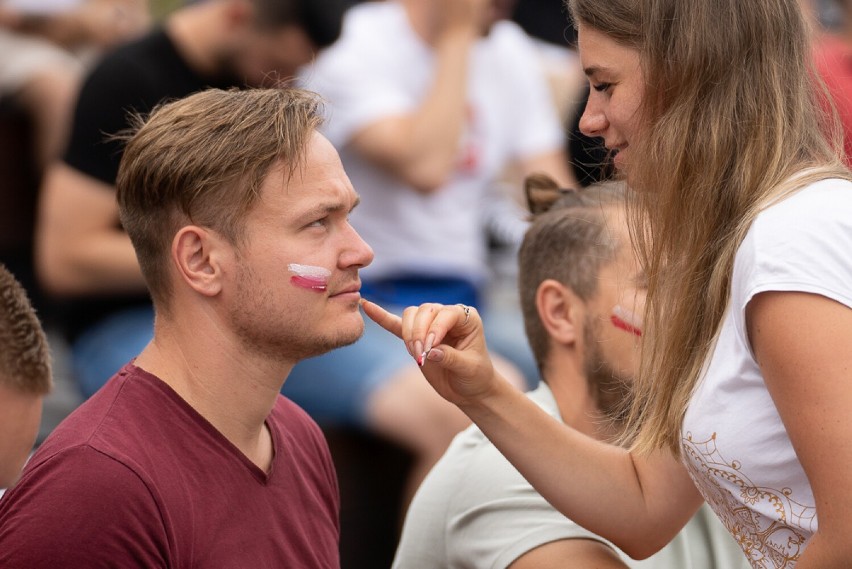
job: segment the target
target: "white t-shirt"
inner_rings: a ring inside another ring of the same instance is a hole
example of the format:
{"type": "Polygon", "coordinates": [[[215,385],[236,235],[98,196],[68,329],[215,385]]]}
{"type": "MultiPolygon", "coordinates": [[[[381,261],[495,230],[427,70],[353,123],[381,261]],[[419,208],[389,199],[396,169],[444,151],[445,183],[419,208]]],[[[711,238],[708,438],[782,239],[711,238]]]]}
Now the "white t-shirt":
{"type": "Polygon", "coordinates": [[[517,25],[507,21],[496,23],[488,37],[479,40],[470,53],[467,116],[457,170],[447,185],[433,195],[423,196],[346,148],[353,134],[384,117],[408,113],[420,105],[432,84],[435,54],[412,30],[403,6],[394,1],[358,4],[347,12],[340,41],[321,53],[315,63],[300,75],[304,86],[321,94],[327,101],[328,121],[322,131],[340,152],[345,169],[362,201],[350,217],[355,228],[375,251],[375,261],[361,273],[369,279],[408,273],[467,278],[476,281],[486,276],[486,239],[482,220],[483,200],[490,199],[487,188],[511,160],[560,150],[564,142],[562,128],[533,42],[517,25]]]}
{"type": "Polygon", "coordinates": [[[852,183],[828,179],[811,185],[760,213],[737,252],[733,271],[731,301],[705,374],[699,384],[687,410],[682,432],[684,460],[701,493],[742,547],[755,568],[791,568],[818,527],[813,493],[751,351],[745,325],[745,307],[756,294],[768,291],[799,291],[822,295],[852,308],[852,183]]]}
{"type": "MultiPolygon", "coordinates": [[[[584,529],[555,510],[518,472],[477,427],[472,426],[456,437],[445,454],[432,470],[416,493],[408,512],[393,567],[397,569],[432,569],[505,568],[524,553],[549,542],[565,539],[589,539],[599,541],[612,547],[630,567],[662,569],[735,569],[748,567],[745,559],[736,544],[710,510],[704,506],[670,544],[653,556],[643,561],[634,561],[602,538],[584,529]]],[[[527,395],[553,417],[561,420],[557,404],[548,385],[542,381],[538,388],[527,395]]]]}

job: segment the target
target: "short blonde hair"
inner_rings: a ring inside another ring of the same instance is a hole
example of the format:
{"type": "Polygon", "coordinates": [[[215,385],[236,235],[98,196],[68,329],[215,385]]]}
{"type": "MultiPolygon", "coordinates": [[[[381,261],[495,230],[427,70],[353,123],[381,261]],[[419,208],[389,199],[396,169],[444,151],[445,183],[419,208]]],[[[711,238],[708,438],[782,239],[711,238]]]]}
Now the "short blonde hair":
{"type": "Polygon", "coordinates": [[[24,289],[14,276],[4,265],[0,264],[0,383],[19,392],[43,395],[49,392],[52,386],[52,374],[49,348],[45,333],[24,289]]]}
{"type": "Polygon", "coordinates": [[[124,135],[128,142],[122,158],[117,179],[117,196],[122,224],[134,246],[140,266],[155,304],[165,311],[169,305],[169,250],[176,231],[185,223],[193,223],[213,229],[234,243],[239,244],[244,235],[242,221],[259,197],[259,188],[273,165],[282,161],[290,174],[300,165],[311,133],[322,123],[321,101],[316,94],[298,89],[276,88],[240,90],[208,90],[156,107],[145,121],[137,116],[135,127],[124,135]]]}
{"type": "MultiPolygon", "coordinates": [[[[526,233],[518,254],[519,275],[518,286],[526,335],[540,372],[550,352],[550,337],[539,316],[536,301],[538,287],[547,279],[554,279],[569,288],[584,302],[597,295],[599,270],[615,259],[620,247],[630,245],[626,238],[623,243],[610,226],[609,219],[613,211],[625,211],[626,193],[625,185],[620,182],[595,183],[584,190],[562,192],[560,196],[537,212],[531,197],[532,222],[526,233]]],[[[529,176],[525,182],[528,195],[544,191],[559,192],[555,182],[540,176],[529,176]]]]}

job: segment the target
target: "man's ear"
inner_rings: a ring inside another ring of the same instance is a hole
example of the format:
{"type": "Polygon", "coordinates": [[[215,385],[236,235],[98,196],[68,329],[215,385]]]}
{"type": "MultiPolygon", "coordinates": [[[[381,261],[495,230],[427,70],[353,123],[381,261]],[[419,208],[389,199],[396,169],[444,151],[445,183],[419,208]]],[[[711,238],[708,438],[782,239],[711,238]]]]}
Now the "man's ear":
{"type": "Polygon", "coordinates": [[[536,294],[536,305],[538,314],[543,326],[552,340],[564,345],[570,345],[575,343],[582,332],[581,327],[584,303],[573,291],[555,279],[547,279],[539,285],[536,294]]]}
{"type": "Polygon", "coordinates": [[[197,226],[189,225],[181,228],[174,237],[171,252],[173,261],[179,276],[187,285],[200,294],[207,296],[214,296],[221,291],[222,263],[226,245],[224,240],[213,232],[197,226]]]}

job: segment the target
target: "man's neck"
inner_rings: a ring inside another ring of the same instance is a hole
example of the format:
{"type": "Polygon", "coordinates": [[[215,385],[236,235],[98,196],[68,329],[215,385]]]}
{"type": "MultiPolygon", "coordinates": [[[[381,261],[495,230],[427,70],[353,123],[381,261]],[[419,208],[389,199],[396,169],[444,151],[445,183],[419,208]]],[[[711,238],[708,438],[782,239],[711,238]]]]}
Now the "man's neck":
{"type": "Polygon", "coordinates": [[[161,379],[250,459],[264,471],[268,470],[272,457],[271,439],[265,422],[275,404],[282,385],[292,366],[267,361],[247,353],[236,344],[226,340],[215,326],[193,326],[191,330],[182,330],[178,327],[157,323],[154,339],[137,358],[136,365],[161,379]]]}
{"type": "Polygon", "coordinates": [[[574,429],[598,440],[611,440],[616,433],[613,424],[600,409],[589,388],[587,379],[581,370],[581,364],[571,359],[565,359],[558,361],[550,360],[549,365],[545,366],[543,377],[551,391],[559,409],[563,422],[574,429]]]}

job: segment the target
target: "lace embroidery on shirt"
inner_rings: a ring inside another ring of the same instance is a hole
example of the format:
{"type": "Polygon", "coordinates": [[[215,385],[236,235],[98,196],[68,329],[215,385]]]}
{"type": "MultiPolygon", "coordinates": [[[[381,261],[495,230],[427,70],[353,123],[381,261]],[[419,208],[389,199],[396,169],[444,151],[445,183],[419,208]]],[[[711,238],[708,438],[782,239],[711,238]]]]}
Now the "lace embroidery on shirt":
{"type": "Polygon", "coordinates": [[[801,504],[792,499],[792,491],[788,487],[780,490],[756,486],[741,470],[740,461],[728,461],[723,458],[716,447],[716,432],[708,440],[699,442],[692,440],[692,433],[688,431],[682,442],[686,464],[691,476],[705,499],[738,543],[755,569],[790,569],[794,567],[809,538],[799,529],[816,527],[816,507],[801,504]],[[762,514],[756,508],[762,505],[769,505],[776,514],[773,519],[762,514]],[[738,490],[740,496],[735,496],[733,492],[738,490]]]}

